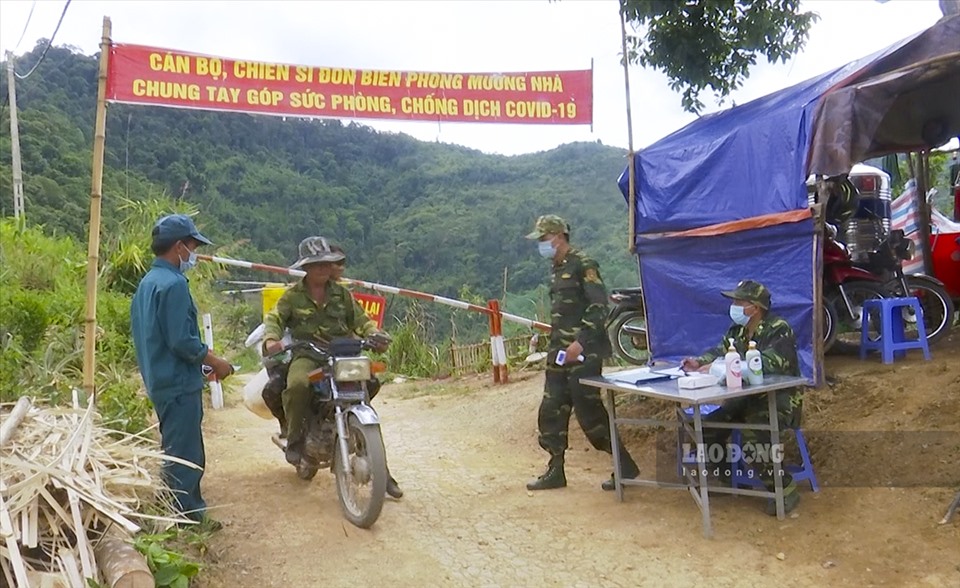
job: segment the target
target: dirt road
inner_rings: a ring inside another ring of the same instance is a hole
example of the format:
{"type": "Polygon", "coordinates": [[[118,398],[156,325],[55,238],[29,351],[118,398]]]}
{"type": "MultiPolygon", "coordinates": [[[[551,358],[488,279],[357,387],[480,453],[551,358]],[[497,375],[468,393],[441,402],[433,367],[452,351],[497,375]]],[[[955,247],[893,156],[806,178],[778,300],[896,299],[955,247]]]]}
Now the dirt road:
{"type": "MultiPolygon", "coordinates": [[[[486,378],[385,386],[377,405],[382,418],[389,462],[407,495],[399,501],[389,500],[377,524],[369,532],[352,527],[341,518],[331,475],[322,472],[311,484],[300,481],[268,438],[276,426],[249,413],[233,394],[225,410],[206,413],[208,471],[204,480],[205,495],[227,527],[212,540],[212,561],[198,583],[201,587],[318,586],[687,586],[706,582],[714,586],[781,585],[824,586],[960,586],[960,523],[941,528],[936,525],[954,490],[947,488],[828,488],[816,495],[806,490],[796,516],[781,522],[762,513],[757,499],[724,496],[713,500],[715,539],[702,538],[698,509],[685,492],[629,488],[624,504],[598,488],[611,469],[609,456],[591,449],[573,424],[565,490],[528,493],[523,484],[544,467],[544,455],[536,443],[536,414],[543,374],[519,374],[508,387],[492,387],[486,378]]],[[[956,424],[960,400],[943,406],[942,399],[960,397],[960,344],[954,345],[946,358],[939,354],[944,369],[928,384],[934,401],[956,424]],[[958,384],[950,397],[943,389],[958,384]]],[[[898,364],[900,372],[852,362],[849,368],[871,373],[856,380],[901,378],[916,385],[907,367],[930,368],[913,361],[898,364]]],[[[835,387],[808,401],[816,415],[833,405],[844,407],[835,387]]],[[[634,454],[643,455],[645,439],[627,437],[634,454]]],[[[640,460],[646,472],[654,464],[640,460]]]]}

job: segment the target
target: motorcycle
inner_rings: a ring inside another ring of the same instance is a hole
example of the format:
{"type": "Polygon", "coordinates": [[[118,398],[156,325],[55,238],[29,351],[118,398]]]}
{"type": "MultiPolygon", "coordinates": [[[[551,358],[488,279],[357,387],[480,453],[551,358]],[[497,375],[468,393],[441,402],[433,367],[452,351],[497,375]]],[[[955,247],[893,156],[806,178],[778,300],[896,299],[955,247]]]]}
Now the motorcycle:
{"type": "MultiPolygon", "coordinates": [[[[929,345],[934,343],[950,332],[954,311],[953,302],[942,281],[933,277],[921,274],[905,275],[902,270],[902,261],[913,258],[914,242],[906,237],[904,231],[899,229],[891,231],[887,238],[882,240],[875,251],[871,252],[866,263],[858,264],[861,268],[874,274],[880,279],[885,281],[883,286],[890,296],[901,297],[909,296],[918,298],[923,312],[923,325],[929,345]]],[[[903,318],[906,336],[915,338],[919,330],[917,316],[912,308],[903,308],[903,318]]]]}
{"type": "MultiPolygon", "coordinates": [[[[905,238],[902,230],[891,231],[868,256],[868,262],[854,263],[845,246],[835,240],[837,230],[828,224],[828,234],[823,247],[824,326],[825,350],[829,350],[837,341],[856,346],[860,343],[864,300],[890,297],[917,296],[924,311],[924,327],[929,344],[939,340],[950,330],[953,313],[953,304],[940,281],[926,275],[905,275],[902,271],[901,262],[912,257],[913,242],[905,238]]],[[[905,334],[916,333],[917,318],[911,309],[904,309],[905,334]]],[[[870,338],[879,338],[880,315],[870,317],[870,338]]]]}
{"type": "MultiPolygon", "coordinates": [[[[828,223],[823,248],[823,332],[825,352],[829,350],[838,342],[849,345],[859,346],[863,319],[863,305],[865,301],[887,297],[882,278],[867,270],[856,266],[853,262],[846,246],[836,240],[836,228],[828,223]]],[[[872,337],[878,337],[879,315],[870,320],[872,337]]]]}
{"type": "Polygon", "coordinates": [[[649,359],[646,324],[643,309],[642,291],[640,287],[613,289],[609,297],[613,305],[607,316],[606,325],[614,353],[623,360],[634,365],[646,365],[649,359]]]}
{"type": "MultiPolygon", "coordinates": [[[[376,373],[385,371],[386,366],[367,358],[362,352],[377,347],[369,341],[347,338],[335,338],[328,343],[298,342],[286,346],[277,354],[265,359],[264,364],[271,369],[288,351],[303,350],[320,364],[320,368],[310,373],[309,378],[313,396],[297,473],[302,480],[311,480],[322,467],[330,467],[335,477],[338,499],[345,517],[359,528],[370,528],[379,516],[384,502],[389,475],[378,415],[371,406],[368,384],[376,373]]],[[[286,452],[286,440],[275,434],[271,439],[282,451],[286,452]]]]}

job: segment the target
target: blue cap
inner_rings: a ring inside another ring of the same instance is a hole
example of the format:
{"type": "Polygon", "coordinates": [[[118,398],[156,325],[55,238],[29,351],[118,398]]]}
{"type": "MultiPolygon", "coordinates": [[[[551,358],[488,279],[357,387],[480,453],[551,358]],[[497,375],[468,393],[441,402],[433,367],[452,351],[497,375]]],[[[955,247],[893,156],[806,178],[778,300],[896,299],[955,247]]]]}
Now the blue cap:
{"type": "Polygon", "coordinates": [[[192,238],[202,244],[209,245],[213,243],[201,234],[197,229],[193,221],[189,216],[182,214],[174,214],[165,216],[159,219],[153,228],[152,235],[156,239],[167,242],[173,242],[188,238],[192,238]]]}

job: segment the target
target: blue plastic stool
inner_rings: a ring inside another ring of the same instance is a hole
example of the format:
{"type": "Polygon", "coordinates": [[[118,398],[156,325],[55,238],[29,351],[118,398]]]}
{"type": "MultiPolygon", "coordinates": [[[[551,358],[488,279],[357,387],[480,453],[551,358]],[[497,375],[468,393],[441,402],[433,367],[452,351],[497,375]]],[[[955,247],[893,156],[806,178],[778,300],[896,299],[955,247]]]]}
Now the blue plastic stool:
{"type": "MultiPolygon", "coordinates": [[[[819,492],[819,484],[812,463],[802,429],[798,428],[793,428],[801,457],[802,465],[786,464],[785,468],[791,475],[795,482],[808,481],[813,492],[819,492]]],[[[762,482],[757,475],[751,475],[751,467],[742,460],[735,466],[731,479],[732,486],[736,488],[747,487],[754,487],[759,488],[764,486],[762,482]]],[[[742,441],[742,435],[740,430],[736,429],[731,434],[731,444],[740,446],[742,441]]]]}
{"type": "Polygon", "coordinates": [[[884,365],[893,363],[895,356],[903,356],[908,349],[922,349],[926,361],[931,359],[924,326],[923,310],[917,297],[895,298],[871,299],[863,302],[860,356],[861,361],[865,359],[868,351],[877,350],[881,352],[884,365]],[[902,308],[912,308],[917,319],[918,336],[917,340],[906,340],[904,332],[902,308]],[[880,337],[876,340],[870,339],[869,330],[872,311],[879,311],[879,324],[880,337]]]}

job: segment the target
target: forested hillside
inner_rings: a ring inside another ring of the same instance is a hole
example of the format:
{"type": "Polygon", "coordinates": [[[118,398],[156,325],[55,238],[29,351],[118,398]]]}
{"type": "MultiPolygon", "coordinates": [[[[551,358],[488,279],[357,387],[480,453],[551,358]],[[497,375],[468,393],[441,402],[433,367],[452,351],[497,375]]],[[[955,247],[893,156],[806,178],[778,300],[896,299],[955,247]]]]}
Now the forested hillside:
{"type": "MultiPolygon", "coordinates": [[[[114,229],[119,198],[141,199],[163,192],[186,199],[200,208],[199,225],[221,246],[220,254],[264,262],[286,264],[294,260],[297,243],[307,235],[322,234],[343,243],[350,255],[349,276],[454,296],[465,290],[484,298],[502,296],[505,267],[509,293],[525,294],[544,281],[547,267],[525,235],[538,214],[557,212],[573,224],[573,241],[599,259],[609,287],[636,284],[636,268],[626,250],[626,206],[614,182],[625,164],[622,150],[591,143],[568,144],[548,152],[511,157],[490,155],[462,147],[419,141],[405,135],[380,133],[360,124],[120,105],[108,106],[104,200],[105,232],[114,229]]],[[[85,237],[88,212],[90,164],[96,92],[97,59],[61,46],[50,50],[41,68],[17,86],[28,223],[43,225],[47,231],[85,237]]],[[[3,109],[0,140],[0,191],[5,215],[11,214],[9,109],[3,109]]],[[[20,58],[31,64],[39,57],[39,48],[20,58]]]]}

